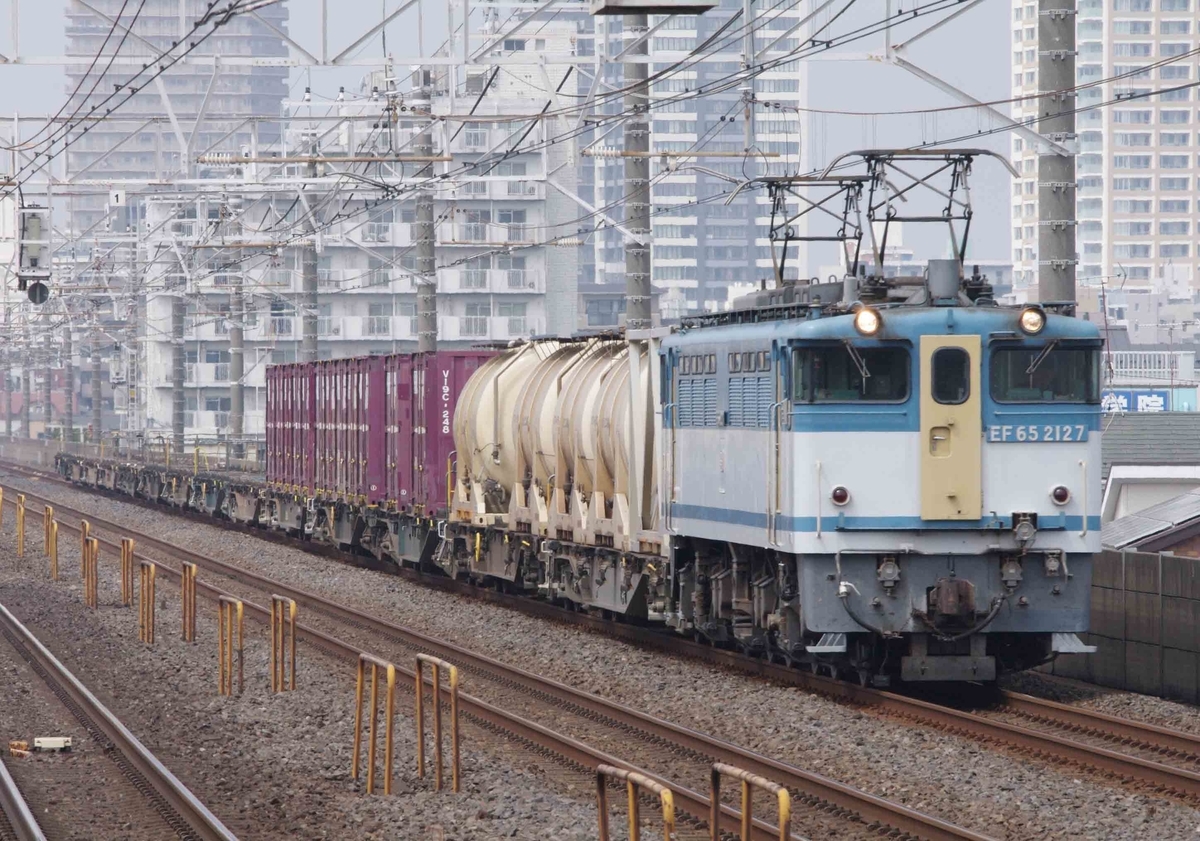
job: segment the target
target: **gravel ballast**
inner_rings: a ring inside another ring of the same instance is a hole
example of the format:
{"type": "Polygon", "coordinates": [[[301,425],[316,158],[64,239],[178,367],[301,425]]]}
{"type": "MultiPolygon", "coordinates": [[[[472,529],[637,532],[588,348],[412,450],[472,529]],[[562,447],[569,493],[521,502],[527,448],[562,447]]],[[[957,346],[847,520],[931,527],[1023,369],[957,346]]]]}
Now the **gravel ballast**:
{"type": "MultiPolygon", "coordinates": [[[[196,645],[180,641],[178,593],[166,580],[158,582],[157,643],[151,648],[138,641],[136,608],[119,608],[116,566],[101,559],[100,610],[86,609],[75,560],[62,551],[60,582],[48,582],[39,533],[29,537],[25,559],[16,560],[11,508],[0,536],[0,600],[24,623],[241,839],[467,839],[481,841],[502,838],[586,840],[595,835],[595,813],[589,789],[579,786],[579,799],[559,795],[527,767],[464,743],[462,793],[434,792],[431,779],[416,779],[414,730],[407,709],[397,714],[393,796],[366,796],[364,782],[350,780],[354,707],[354,668],[307,650],[298,670],[300,685],[296,692],[269,694],[266,631],[247,620],[244,696],[229,698],[217,696],[216,620],[202,599],[196,645]]],[[[94,828],[80,838],[166,838],[161,831],[140,835],[98,834],[94,828]]]]}
{"type": "MultiPolygon", "coordinates": [[[[171,542],[300,587],[616,701],[644,712],[665,717],[997,838],[1195,838],[1200,831],[1200,812],[1184,805],[964,739],[882,717],[791,688],[648,651],[573,628],[535,619],[501,607],[424,588],[396,577],[346,566],[296,549],[81,491],[11,476],[5,486],[21,486],[171,542]]],[[[588,822],[584,837],[595,833],[588,822]]]]}

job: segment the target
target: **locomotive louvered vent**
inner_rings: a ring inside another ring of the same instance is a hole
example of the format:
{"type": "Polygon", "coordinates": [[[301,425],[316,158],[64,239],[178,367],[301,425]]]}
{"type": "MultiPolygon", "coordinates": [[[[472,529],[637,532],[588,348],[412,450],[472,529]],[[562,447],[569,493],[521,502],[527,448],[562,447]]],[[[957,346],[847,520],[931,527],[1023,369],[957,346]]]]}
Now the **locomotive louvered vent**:
{"type": "Polygon", "coordinates": [[[773,396],[770,376],[758,377],[731,377],[729,381],[729,425],[736,427],[755,427],[768,428],[770,424],[770,408],[773,396]]]}
{"type": "Polygon", "coordinates": [[[717,395],[716,380],[712,378],[697,379],[681,378],[678,384],[678,397],[677,401],[678,423],[679,427],[705,427],[717,425],[717,395]]]}

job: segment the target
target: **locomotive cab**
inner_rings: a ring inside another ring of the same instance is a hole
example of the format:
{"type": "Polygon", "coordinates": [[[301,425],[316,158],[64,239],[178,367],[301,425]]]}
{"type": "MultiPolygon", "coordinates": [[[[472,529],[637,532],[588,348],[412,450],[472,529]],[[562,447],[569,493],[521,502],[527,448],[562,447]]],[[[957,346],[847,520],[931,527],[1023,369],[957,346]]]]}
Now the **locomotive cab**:
{"type": "Polygon", "coordinates": [[[681,549],[676,626],[747,648],[883,679],[991,681],[1001,672],[1031,667],[1062,651],[1086,650],[1076,635],[1088,629],[1091,554],[1099,550],[1099,333],[1093,325],[1066,316],[993,306],[885,306],[766,324],[715,327],[668,339],[664,392],[670,486],[664,488],[670,526],[681,549]]]}

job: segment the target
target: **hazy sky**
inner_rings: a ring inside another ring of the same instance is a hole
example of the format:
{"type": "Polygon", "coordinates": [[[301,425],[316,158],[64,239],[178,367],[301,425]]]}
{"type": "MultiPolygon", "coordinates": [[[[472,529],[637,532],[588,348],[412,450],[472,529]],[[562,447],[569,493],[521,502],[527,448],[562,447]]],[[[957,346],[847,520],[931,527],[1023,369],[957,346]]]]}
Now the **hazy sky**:
{"type": "MultiPolygon", "coordinates": [[[[981,4],[912,47],[907,59],[983,100],[1003,99],[1010,94],[1010,55],[1009,3],[992,2],[981,4]],[[995,38],[980,38],[982,32],[995,32],[995,38]]],[[[810,107],[857,111],[892,111],[955,105],[952,99],[905,70],[873,60],[810,62],[810,107]]],[[[829,116],[809,120],[815,127],[801,140],[814,154],[829,159],[844,151],[869,147],[897,147],[989,129],[997,123],[974,110],[953,115],[885,117],[829,116]]],[[[972,187],[976,215],[970,252],[977,258],[1006,258],[1009,249],[1010,187],[1008,172],[997,162],[983,161],[976,167],[972,187]]],[[[64,54],[63,18],[67,0],[0,0],[0,54],[11,55],[11,9],[19,1],[21,53],[28,58],[64,54]]],[[[44,114],[57,108],[66,94],[61,68],[0,66],[0,115],[7,117],[15,112],[44,114]]],[[[397,7],[397,0],[330,0],[329,54],[343,49],[385,12],[397,7]]],[[[287,0],[293,36],[315,53],[319,51],[318,20],[320,0],[287,0]]],[[[416,26],[410,10],[387,29],[388,53],[416,55],[416,26]]],[[[311,70],[313,90],[333,95],[340,84],[356,90],[363,69],[311,70]]],[[[906,230],[904,241],[923,257],[943,256],[946,239],[942,232],[906,230]]],[[[838,22],[838,32],[882,17],[886,0],[862,0],[838,22]]],[[[427,0],[425,49],[430,52],[445,34],[446,2],[427,0]]],[[[1006,153],[1011,142],[1006,132],[966,143],[1006,153]]],[[[848,48],[859,56],[882,52],[882,38],[876,37],[848,48]]],[[[384,55],[378,36],[359,49],[362,56],[384,55]]],[[[923,22],[915,21],[898,30],[893,41],[904,42],[923,22]]],[[[308,71],[295,71],[292,86],[297,93],[310,79],[308,71]]],[[[816,0],[799,0],[807,6],[816,0]]]]}

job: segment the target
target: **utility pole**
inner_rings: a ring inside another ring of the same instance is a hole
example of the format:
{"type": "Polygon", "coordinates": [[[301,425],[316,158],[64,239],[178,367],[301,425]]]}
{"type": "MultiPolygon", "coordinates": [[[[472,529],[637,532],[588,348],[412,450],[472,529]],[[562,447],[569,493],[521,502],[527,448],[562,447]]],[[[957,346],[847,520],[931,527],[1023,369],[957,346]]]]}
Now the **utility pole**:
{"type": "MultiPolygon", "coordinates": [[[[624,63],[624,81],[628,91],[625,97],[625,108],[631,115],[624,125],[624,156],[625,224],[631,236],[625,243],[626,299],[626,331],[651,327],[650,202],[649,174],[650,128],[648,117],[649,91],[648,38],[626,49],[630,60],[624,63]]],[[[646,34],[649,17],[645,14],[626,14],[623,19],[623,35],[631,44],[646,34]]]]}
{"type": "Polygon", "coordinates": [[[73,440],[75,388],[74,383],[73,346],[71,328],[68,324],[64,332],[63,351],[64,385],[65,394],[63,426],[63,443],[73,440]]]}
{"type": "MultiPolygon", "coordinates": [[[[23,435],[26,439],[32,439],[31,428],[31,379],[32,369],[27,358],[22,364],[22,392],[23,398],[22,413],[23,435]]],[[[27,353],[29,348],[28,333],[26,333],[26,345],[27,353]]]]}
{"type": "MultiPolygon", "coordinates": [[[[240,265],[231,277],[229,323],[229,341],[230,425],[233,442],[233,456],[237,459],[244,459],[244,321],[245,317],[244,294],[244,270],[240,265]]],[[[238,231],[244,230],[238,213],[238,231]]],[[[237,211],[242,209],[235,205],[237,211]]]]}
{"type": "Polygon", "coordinates": [[[11,440],[12,436],[11,381],[11,369],[8,355],[5,353],[3,357],[3,381],[2,385],[4,398],[4,405],[5,431],[6,439],[11,440]]]}
{"type": "Polygon", "coordinates": [[[182,290],[172,296],[171,327],[173,353],[172,358],[172,421],[173,449],[178,454],[184,453],[184,443],[186,400],[184,388],[186,371],[186,350],[184,341],[185,305],[182,290]]]}
{"type": "MultiPolygon", "coordinates": [[[[417,305],[418,353],[436,352],[438,335],[437,294],[437,277],[435,247],[436,233],[432,191],[425,186],[417,191],[414,231],[417,248],[418,300],[417,305]]],[[[419,108],[418,114],[429,121],[428,127],[413,139],[413,154],[418,157],[433,157],[433,147],[430,86],[426,68],[419,70],[422,76],[414,107],[419,108]]],[[[418,171],[417,178],[432,179],[435,165],[430,162],[418,171]]]]}
{"type": "Polygon", "coordinates": [[[48,440],[50,436],[50,428],[52,424],[52,403],[53,359],[48,346],[47,353],[42,394],[44,434],[48,440]]]}
{"type": "Polygon", "coordinates": [[[1039,224],[1038,247],[1038,298],[1045,302],[1075,302],[1076,296],[1076,206],[1074,150],[1076,146],[1075,119],[1074,112],[1076,96],[1072,89],[1076,83],[1076,4],[1075,0],[1039,0],[1038,50],[1039,114],[1038,132],[1048,139],[1072,150],[1072,154],[1058,154],[1046,147],[1039,149],[1038,166],[1039,224]]]}
{"type": "Polygon", "coordinates": [[[100,337],[98,324],[93,326],[94,331],[91,346],[91,387],[93,442],[98,444],[103,441],[102,391],[101,370],[100,337]]]}
{"type": "MultiPolygon", "coordinates": [[[[317,221],[314,216],[315,207],[309,209],[308,226],[311,241],[302,246],[301,255],[302,288],[301,303],[301,327],[302,328],[300,362],[315,362],[318,358],[318,314],[319,310],[318,289],[318,258],[316,248],[316,233],[317,221]]],[[[317,165],[315,160],[307,164],[307,177],[314,180],[317,176],[317,165]]],[[[312,152],[315,158],[317,152],[315,142],[312,152]]]]}

